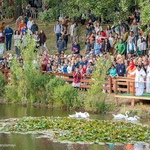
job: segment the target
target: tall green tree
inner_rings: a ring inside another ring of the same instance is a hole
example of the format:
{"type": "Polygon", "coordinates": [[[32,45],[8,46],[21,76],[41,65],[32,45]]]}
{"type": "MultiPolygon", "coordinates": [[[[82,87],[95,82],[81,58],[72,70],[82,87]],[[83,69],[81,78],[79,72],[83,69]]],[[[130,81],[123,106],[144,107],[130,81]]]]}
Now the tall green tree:
{"type": "Polygon", "coordinates": [[[141,17],[140,15],[141,19],[140,19],[142,24],[141,25],[142,30],[143,30],[145,35],[146,35],[150,33],[150,27],[147,27],[147,25],[150,25],[150,10],[149,12],[150,6],[150,1],[148,0],[138,0],[138,3],[141,9],[141,17]]]}
{"type": "Polygon", "coordinates": [[[87,11],[91,11],[91,13],[97,17],[101,17],[103,19],[109,19],[113,21],[118,22],[121,18],[121,20],[125,20],[128,17],[132,10],[131,8],[134,6],[135,6],[135,2],[132,0],[109,0],[105,1],[101,0],[46,0],[46,5],[49,6],[50,9],[48,11],[44,11],[44,13],[41,13],[40,17],[42,21],[51,21],[56,20],[60,13],[63,13],[64,16],[67,15],[71,18],[76,17],[74,16],[78,17],[81,16],[82,13],[87,13],[87,11]]]}

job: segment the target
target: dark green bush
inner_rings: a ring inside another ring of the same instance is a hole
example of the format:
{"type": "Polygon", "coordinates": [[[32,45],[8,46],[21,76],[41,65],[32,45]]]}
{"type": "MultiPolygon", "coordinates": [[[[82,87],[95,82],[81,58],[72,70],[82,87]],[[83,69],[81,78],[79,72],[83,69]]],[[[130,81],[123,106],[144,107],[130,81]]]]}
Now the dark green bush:
{"type": "Polygon", "coordinates": [[[65,81],[62,79],[54,77],[55,78],[51,78],[50,80],[46,85],[47,100],[48,103],[52,105],[53,105],[54,101],[53,95],[54,93],[54,89],[60,86],[64,86],[65,85],[65,81]]]}
{"type": "Polygon", "coordinates": [[[63,106],[67,108],[70,108],[76,106],[78,101],[77,99],[78,97],[78,90],[74,88],[70,85],[69,84],[65,84],[65,85],[58,86],[54,88],[53,98],[55,99],[54,104],[57,106],[63,106]]]}

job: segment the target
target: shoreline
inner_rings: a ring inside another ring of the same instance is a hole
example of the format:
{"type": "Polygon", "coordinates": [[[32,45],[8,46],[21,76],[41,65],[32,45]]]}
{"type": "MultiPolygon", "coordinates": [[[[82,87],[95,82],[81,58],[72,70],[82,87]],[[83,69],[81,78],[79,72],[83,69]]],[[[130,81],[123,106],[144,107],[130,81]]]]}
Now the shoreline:
{"type": "MultiPolygon", "coordinates": [[[[111,108],[109,108],[100,114],[118,114],[123,113],[124,115],[125,111],[129,111],[131,116],[137,115],[142,119],[150,119],[150,112],[149,108],[145,109],[148,106],[144,106],[143,104],[136,105],[134,108],[127,104],[126,105],[118,106],[113,105],[115,104],[110,104],[110,101],[108,104],[106,101],[106,105],[111,108]]],[[[5,104],[14,105],[18,105],[22,107],[34,106],[35,107],[47,108],[59,110],[70,111],[68,110],[73,111],[73,110],[75,111],[79,111],[83,112],[85,111],[83,107],[77,108],[72,108],[68,109],[65,107],[53,106],[49,104],[37,103],[39,102],[32,103],[28,103],[14,102],[10,102],[7,100],[1,97],[0,98],[0,104],[4,104],[5,106],[5,104]]],[[[99,113],[91,111],[88,112],[94,114],[99,114],[99,113]]]]}

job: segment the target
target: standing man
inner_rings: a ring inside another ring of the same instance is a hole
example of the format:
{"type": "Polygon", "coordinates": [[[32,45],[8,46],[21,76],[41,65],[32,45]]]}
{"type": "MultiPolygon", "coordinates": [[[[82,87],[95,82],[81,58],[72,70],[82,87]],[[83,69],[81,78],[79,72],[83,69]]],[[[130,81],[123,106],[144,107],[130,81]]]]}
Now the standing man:
{"type": "Polygon", "coordinates": [[[61,54],[63,50],[64,51],[66,48],[66,43],[61,36],[60,38],[59,36],[59,40],[57,41],[57,45],[58,53],[61,54]]]}
{"type": "Polygon", "coordinates": [[[31,17],[29,17],[29,19],[27,23],[27,26],[28,30],[31,30],[31,27],[33,23],[33,21],[31,17]]]}
{"type": "Polygon", "coordinates": [[[61,37],[62,30],[62,26],[58,20],[56,24],[54,27],[54,31],[56,35],[56,44],[59,39],[59,37],[61,37]]]}
{"type": "Polygon", "coordinates": [[[11,50],[11,46],[12,40],[13,30],[8,26],[10,25],[7,25],[5,31],[4,29],[4,34],[6,38],[6,51],[11,50]]]}

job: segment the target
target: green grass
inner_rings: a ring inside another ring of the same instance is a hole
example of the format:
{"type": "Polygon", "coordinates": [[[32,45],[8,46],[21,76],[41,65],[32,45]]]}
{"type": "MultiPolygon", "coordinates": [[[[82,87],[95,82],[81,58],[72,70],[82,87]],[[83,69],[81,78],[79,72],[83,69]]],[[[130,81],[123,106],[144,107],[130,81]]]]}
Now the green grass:
{"type": "MultiPolygon", "coordinates": [[[[47,39],[46,43],[49,50],[49,54],[53,54],[52,55],[57,53],[56,44],[56,39],[54,31],[54,28],[55,22],[49,23],[43,23],[36,19],[35,18],[35,22],[38,24],[39,28],[39,32],[42,29],[45,33],[47,37],[47,39]]],[[[79,41],[81,49],[81,54],[84,54],[84,49],[85,45],[84,45],[86,37],[85,36],[85,32],[86,28],[85,24],[84,26],[81,26],[79,23],[80,32],[79,41]]],[[[15,21],[13,21],[9,19],[5,20],[2,20],[7,24],[5,25],[9,24],[11,28],[15,31],[16,29],[15,21]]],[[[68,43],[68,47],[66,53],[66,54],[70,54],[71,52],[72,45],[70,41],[70,39],[69,37],[68,43]]],[[[15,53],[14,49],[14,45],[12,42],[12,47],[11,51],[7,51],[6,53],[6,49],[4,53],[4,54],[11,53],[15,53]]],[[[0,23],[1,25],[1,21],[0,23]]],[[[1,54],[0,56],[2,56],[1,54]]]]}
{"type": "MultiPolygon", "coordinates": [[[[150,97],[150,94],[149,93],[145,93],[140,97],[150,97]]],[[[119,95],[128,96],[134,96],[131,94],[123,93],[125,94],[121,94],[119,95]]]]}

